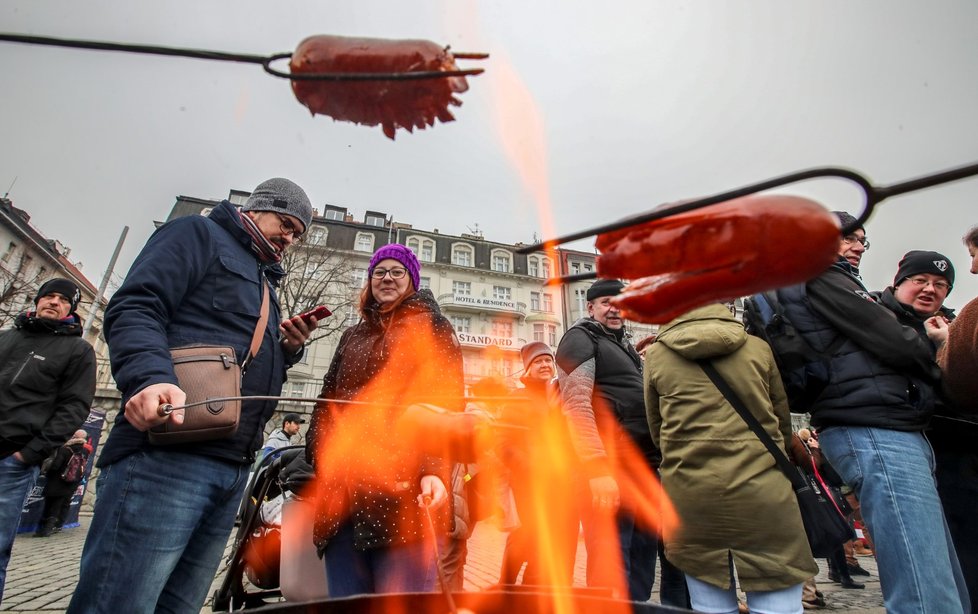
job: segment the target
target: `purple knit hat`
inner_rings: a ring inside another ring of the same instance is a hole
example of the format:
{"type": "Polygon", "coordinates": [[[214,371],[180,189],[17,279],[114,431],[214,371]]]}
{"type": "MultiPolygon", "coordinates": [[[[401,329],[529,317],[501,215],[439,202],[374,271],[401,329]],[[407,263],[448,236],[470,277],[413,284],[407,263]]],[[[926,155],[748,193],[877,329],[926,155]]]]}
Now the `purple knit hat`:
{"type": "Polygon", "coordinates": [[[389,244],[381,247],[374,253],[370,261],[368,269],[368,275],[372,275],[375,268],[379,262],[385,259],[394,259],[401,263],[407,270],[411,278],[415,290],[420,289],[420,263],[415,255],[410,249],[403,245],[399,244],[389,244]]]}

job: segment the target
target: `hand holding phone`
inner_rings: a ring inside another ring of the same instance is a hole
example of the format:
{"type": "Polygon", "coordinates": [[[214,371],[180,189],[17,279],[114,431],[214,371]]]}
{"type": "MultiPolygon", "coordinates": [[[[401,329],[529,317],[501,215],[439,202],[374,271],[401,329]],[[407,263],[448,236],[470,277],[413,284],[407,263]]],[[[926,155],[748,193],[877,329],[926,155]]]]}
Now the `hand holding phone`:
{"type": "Polygon", "coordinates": [[[315,317],[318,322],[333,314],[327,307],[322,305],[295,316],[303,320],[307,325],[311,325],[311,318],[315,317]]]}

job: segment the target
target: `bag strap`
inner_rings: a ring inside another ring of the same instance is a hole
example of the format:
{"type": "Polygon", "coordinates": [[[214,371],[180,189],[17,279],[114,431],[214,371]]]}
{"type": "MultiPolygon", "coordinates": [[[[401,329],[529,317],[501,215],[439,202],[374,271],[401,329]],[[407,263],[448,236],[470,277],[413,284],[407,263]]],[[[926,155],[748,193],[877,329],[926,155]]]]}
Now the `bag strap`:
{"type": "Polygon", "coordinates": [[[259,319],[250,344],[249,353],[242,365],[242,372],[244,372],[260,349],[269,317],[269,293],[267,281],[262,277],[262,283],[263,291],[259,319]]]}
{"type": "Polygon", "coordinates": [[[711,360],[700,359],[696,361],[725,398],[734,408],[750,429],[766,448],[773,457],[778,467],[787,477],[795,490],[807,486],[793,464],[789,460],[783,451],[776,444],[749,410],[741,399],[717,370],[711,360]]]}

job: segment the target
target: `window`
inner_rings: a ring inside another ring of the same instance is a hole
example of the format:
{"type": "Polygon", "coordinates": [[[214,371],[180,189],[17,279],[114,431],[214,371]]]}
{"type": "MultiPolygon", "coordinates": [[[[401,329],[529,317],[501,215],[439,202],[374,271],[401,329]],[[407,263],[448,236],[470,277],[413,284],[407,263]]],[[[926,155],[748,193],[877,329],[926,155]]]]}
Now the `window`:
{"type": "Polygon", "coordinates": [[[497,250],[492,253],[492,270],[498,272],[509,273],[511,270],[511,257],[509,253],[501,250],[497,250]]]}
{"type": "Polygon", "coordinates": [[[541,308],[540,293],[536,292],[530,292],[530,306],[531,310],[539,311],[541,308]]]}
{"type": "Polygon", "coordinates": [[[528,276],[538,277],[538,262],[536,258],[528,258],[528,276]]]}
{"type": "Polygon", "coordinates": [[[326,209],[324,218],[328,220],[339,221],[343,221],[345,216],[344,211],[331,209],[326,209]]]}
{"type": "Polygon", "coordinates": [[[543,311],[547,312],[552,313],[554,312],[553,301],[553,295],[548,293],[543,293],[543,311]]]}
{"type": "Polygon", "coordinates": [[[311,245],[321,245],[326,243],[328,232],[326,228],[319,226],[312,227],[312,229],[306,242],[311,245]]]}
{"type": "Polygon", "coordinates": [[[555,325],[547,325],[548,340],[548,344],[552,347],[557,347],[557,329],[555,325]]]}
{"type": "Polygon", "coordinates": [[[453,281],[453,294],[459,296],[471,296],[471,282],[453,281]]]}
{"type": "Polygon", "coordinates": [[[571,262],[570,265],[571,273],[574,274],[579,274],[581,271],[581,263],[577,262],[571,262]]]}
{"type": "Polygon", "coordinates": [[[581,312],[586,312],[586,289],[576,289],[575,292],[575,301],[577,306],[577,310],[581,312]]]}
{"type": "Polygon", "coordinates": [[[541,276],[545,278],[551,278],[551,264],[549,259],[545,258],[540,258],[541,268],[541,276]]]}
{"type": "Polygon", "coordinates": [[[13,254],[17,248],[17,244],[11,241],[8,246],[7,250],[2,257],[2,261],[8,262],[13,254]]]}
{"type": "Polygon", "coordinates": [[[290,389],[290,396],[296,398],[304,396],[305,388],[305,382],[292,382],[290,389]]]}
{"type": "Polygon", "coordinates": [[[502,338],[511,338],[513,334],[513,325],[511,321],[506,321],[494,320],[491,324],[491,332],[492,336],[502,338]]]}
{"type": "Polygon", "coordinates": [[[511,290],[509,287],[497,286],[493,286],[493,298],[497,300],[511,300],[511,290]]]}
{"type": "Polygon", "coordinates": [[[420,288],[418,289],[429,289],[430,291],[430,277],[420,277],[420,288]]]}
{"type": "Polygon", "coordinates": [[[452,325],[456,332],[461,333],[471,333],[471,318],[466,316],[452,316],[451,319],[452,325]]]}
{"type": "Polygon", "coordinates": [[[435,246],[433,240],[413,237],[407,241],[407,247],[423,262],[434,262],[434,250],[435,246]]]}
{"type": "Polygon", "coordinates": [[[351,308],[347,314],[344,322],[344,326],[347,327],[354,326],[359,322],[360,316],[359,312],[355,309],[351,308]]]}
{"type": "Polygon", "coordinates": [[[367,269],[353,269],[351,272],[351,280],[350,284],[353,288],[357,289],[365,287],[367,279],[367,269]]]}
{"type": "Polygon", "coordinates": [[[386,220],[385,216],[373,214],[367,214],[365,217],[365,223],[370,226],[383,227],[385,226],[386,220]]]}
{"type": "Polygon", "coordinates": [[[374,248],[374,235],[369,233],[357,233],[354,249],[355,251],[372,252],[374,248]]]}
{"type": "Polygon", "coordinates": [[[582,269],[586,272],[592,272],[594,269],[592,264],[584,264],[582,269]]]}
{"type": "Polygon", "coordinates": [[[469,267],[473,266],[473,251],[471,247],[466,245],[457,245],[453,247],[452,254],[452,264],[469,267]]]}
{"type": "Polygon", "coordinates": [[[544,330],[544,325],[541,323],[534,323],[533,326],[533,340],[539,342],[543,342],[545,333],[544,330]]]}

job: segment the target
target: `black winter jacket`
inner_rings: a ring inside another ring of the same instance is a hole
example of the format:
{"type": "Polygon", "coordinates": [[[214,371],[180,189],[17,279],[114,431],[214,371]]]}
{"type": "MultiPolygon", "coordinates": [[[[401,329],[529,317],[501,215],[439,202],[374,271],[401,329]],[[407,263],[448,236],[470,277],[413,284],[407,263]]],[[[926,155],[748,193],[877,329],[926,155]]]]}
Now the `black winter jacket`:
{"type": "Polygon", "coordinates": [[[893,311],[875,302],[847,261],[841,258],[829,270],[807,283],[804,294],[797,286],[778,290],[788,318],[815,350],[824,351],[841,335],[846,339],[830,358],[830,383],[813,405],[811,422],[816,427],[843,426],[865,426],[907,431],[923,430],[933,413],[935,400],[934,385],[939,379],[939,370],[934,360],[932,346],[913,329],[900,323],[893,311]]]}
{"type": "Polygon", "coordinates": [[[96,362],[93,347],[81,338],[82,328],[76,315],[62,322],[21,314],[15,321],[15,329],[0,332],[0,459],[19,451],[28,465],[39,464],[67,440],[84,422],[89,413],[95,390],[96,362]]]}
{"type": "Polygon", "coordinates": [[[582,318],[572,326],[562,338],[556,353],[561,393],[577,451],[589,477],[611,474],[608,459],[614,455],[616,433],[625,432],[639,448],[652,468],[657,466],[661,457],[652,440],[646,417],[641,359],[621,331],[611,331],[591,318],[582,318]]]}

